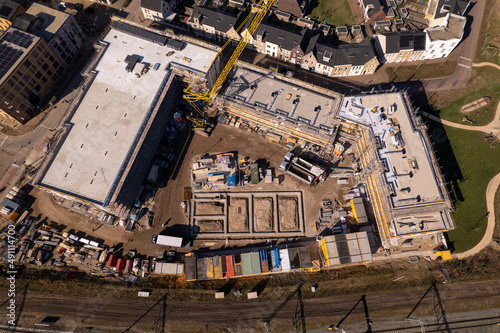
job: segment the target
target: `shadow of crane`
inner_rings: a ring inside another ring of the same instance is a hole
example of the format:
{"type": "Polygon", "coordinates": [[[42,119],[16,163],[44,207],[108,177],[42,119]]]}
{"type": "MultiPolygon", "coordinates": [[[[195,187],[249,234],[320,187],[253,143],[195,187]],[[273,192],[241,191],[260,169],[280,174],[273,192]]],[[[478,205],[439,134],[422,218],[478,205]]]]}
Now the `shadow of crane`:
{"type": "MultiPolygon", "coordinates": [[[[299,284],[296,290],[287,297],[270,315],[261,321],[266,333],[270,332],[269,331],[269,327],[271,322],[286,305],[292,300],[295,295],[295,294],[300,293],[300,291],[302,284],[299,284]]],[[[301,316],[304,316],[303,303],[302,304],[301,316]]],[[[303,320],[304,324],[303,327],[305,333],[305,317],[303,320]]],[[[300,300],[301,298],[301,293],[300,295],[300,300]]],[[[301,299],[300,302],[302,302],[301,299]]]]}
{"type": "Polygon", "coordinates": [[[150,312],[157,306],[159,305],[161,306],[160,311],[160,315],[158,319],[156,319],[153,325],[152,331],[164,333],[165,332],[166,318],[167,312],[166,314],[167,304],[166,299],[167,295],[166,294],[162,297],[152,306],[143,314],[131,325],[121,333],[125,333],[128,332],[139,322],[150,312]]]}
{"type": "Polygon", "coordinates": [[[367,328],[366,332],[368,333],[372,332],[372,322],[369,316],[369,312],[366,300],[366,295],[362,295],[360,299],[357,302],[341,320],[335,326],[336,329],[339,329],[341,325],[361,302],[363,305],[366,323],[367,324],[367,328]]]}
{"type": "Polygon", "coordinates": [[[432,292],[434,297],[433,300],[433,306],[432,310],[436,317],[437,325],[438,323],[437,331],[451,333],[450,327],[446,317],[444,306],[440,296],[439,291],[436,284],[436,281],[434,281],[417,303],[405,319],[410,320],[419,321],[421,326],[424,327],[424,326],[420,319],[410,318],[413,313],[417,309],[428,294],[432,292]]]}
{"type": "Polygon", "coordinates": [[[296,329],[296,333],[302,331],[302,333],[306,333],[306,323],[305,318],[304,303],[302,298],[301,287],[299,286],[296,291],[297,295],[297,302],[294,321],[294,325],[296,329]]]}

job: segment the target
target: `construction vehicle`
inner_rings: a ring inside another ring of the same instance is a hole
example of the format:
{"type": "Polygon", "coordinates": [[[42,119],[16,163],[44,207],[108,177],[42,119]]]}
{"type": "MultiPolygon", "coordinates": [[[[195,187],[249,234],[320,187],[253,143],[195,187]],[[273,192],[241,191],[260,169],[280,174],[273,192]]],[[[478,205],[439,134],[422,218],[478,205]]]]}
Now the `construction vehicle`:
{"type": "Polygon", "coordinates": [[[187,116],[187,119],[193,123],[194,130],[201,134],[209,135],[214,127],[203,110],[196,103],[202,101],[209,102],[221,87],[244,49],[256,31],[261,22],[274,2],[274,0],[260,0],[256,5],[257,10],[255,13],[251,12],[248,15],[242,22],[238,28],[234,31],[215,56],[214,61],[219,57],[230,43],[238,37],[238,33],[244,28],[250,19],[250,23],[241,38],[238,44],[223,68],[209,92],[198,90],[195,86],[203,73],[198,74],[184,91],[183,98],[188,101],[195,111],[192,115],[187,116]]]}

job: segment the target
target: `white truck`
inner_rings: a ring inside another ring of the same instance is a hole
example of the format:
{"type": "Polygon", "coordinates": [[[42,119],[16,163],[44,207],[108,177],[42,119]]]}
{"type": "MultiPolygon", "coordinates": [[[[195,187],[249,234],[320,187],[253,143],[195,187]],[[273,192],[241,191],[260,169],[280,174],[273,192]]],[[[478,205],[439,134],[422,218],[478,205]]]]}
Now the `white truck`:
{"type": "Polygon", "coordinates": [[[182,247],[182,243],[183,239],[179,237],[168,236],[164,235],[157,235],[153,236],[152,241],[154,244],[166,246],[171,247],[175,247],[179,248],[182,247]]]}

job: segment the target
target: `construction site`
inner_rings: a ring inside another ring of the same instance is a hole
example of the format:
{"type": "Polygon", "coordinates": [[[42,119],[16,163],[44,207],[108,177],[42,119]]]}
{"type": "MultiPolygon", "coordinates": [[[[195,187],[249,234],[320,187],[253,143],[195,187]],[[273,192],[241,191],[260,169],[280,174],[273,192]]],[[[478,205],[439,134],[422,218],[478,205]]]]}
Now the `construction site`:
{"type": "MultiPolygon", "coordinates": [[[[98,210],[99,221],[154,240],[141,252],[154,257],[151,247],[172,246],[157,240],[176,236],[180,241],[175,250],[194,258],[203,258],[202,271],[219,266],[212,252],[196,252],[201,248],[216,251],[228,246],[237,247],[266,244],[249,252],[265,251],[259,261],[271,263],[266,271],[253,254],[245,255],[251,264],[240,275],[289,270],[288,265],[280,267],[291,247],[308,248],[293,254],[301,264],[293,264],[294,268],[312,270],[344,264],[369,262],[374,258],[399,252],[432,256],[433,252],[448,248],[443,233],[455,227],[450,214],[453,208],[423,124],[415,114],[407,94],[399,92],[346,96],[241,62],[232,57],[221,70],[221,51],[209,45],[200,46],[164,33],[157,33],[118,20],[112,23],[99,44],[99,52],[89,68],[87,85],[82,87],[83,94],[53,151],[49,152],[33,183],[61,201],[98,210]],[[185,102],[177,101],[182,88],[185,102]],[[146,222],[134,228],[134,223],[142,219],[146,222]],[[268,247],[279,247],[278,254],[268,247]]],[[[204,276],[220,277],[217,272],[204,276]]],[[[142,244],[133,247],[140,251],[142,244]]]]}
{"type": "Polygon", "coordinates": [[[192,237],[199,238],[207,237],[212,238],[222,237],[269,238],[296,237],[305,235],[304,226],[302,192],[228,192],[193,193],[191,219],[190,225],[192,237]]]}
{"type": "Polygon", "coordinates": [[[258,68],[252,68],[248,65],[243,65],[249,68],[236,67],[228,82],[226,89],[219,99],[219,109],[237,117],[245,119],[278,136],[287,137],[293,137],[323,147],[330,145],[332,136],[336,133],[338,122],[336,118],[342,97],[343,96],[332,91],[312,86],[296,80],[291,80],[282,76],[276,76],[276,73],[267,73],[258,68]]]}

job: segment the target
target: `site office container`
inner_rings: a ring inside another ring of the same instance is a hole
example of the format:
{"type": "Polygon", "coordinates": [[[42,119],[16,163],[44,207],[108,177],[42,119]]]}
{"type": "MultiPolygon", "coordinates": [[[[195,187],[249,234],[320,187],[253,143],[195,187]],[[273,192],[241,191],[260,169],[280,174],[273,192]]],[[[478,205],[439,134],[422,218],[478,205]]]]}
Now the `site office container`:
{"type": "Polygon", "coordinates": [[[109,267],[114,267],[116,266],[117,258],[115,255],[111,254],[108,260],[107,265],[109,267]]]}

